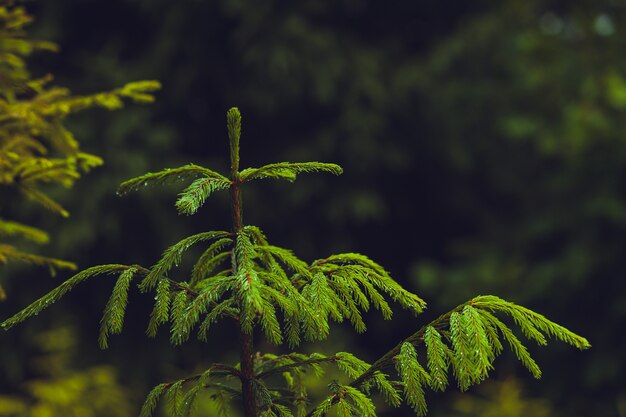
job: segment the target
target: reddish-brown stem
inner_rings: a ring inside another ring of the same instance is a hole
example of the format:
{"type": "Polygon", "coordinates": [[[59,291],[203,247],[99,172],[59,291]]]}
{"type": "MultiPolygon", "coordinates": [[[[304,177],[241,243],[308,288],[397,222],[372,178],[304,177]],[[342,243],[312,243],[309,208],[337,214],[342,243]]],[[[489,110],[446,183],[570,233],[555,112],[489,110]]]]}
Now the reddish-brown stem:
{"type": "Polygon", "coordinates": [[[242,395],[245,417],[257,417],[257,412],[256,408],[253,381],[254,377],[253,362],[253,339],[251,335],[241,331],[240,334],[240,355],[241,371],[242,395]]]}
{"type": "MultiPolygon", "coordinates": [[[[240,328],[240,334],[239,338],[240,348],[240,363],[241,371],[240,375],[242,392],[242,397],[245,417],[257,417],[258,414],[256,408],[253,381],[255,377],[254,372],[254,357],[253,336],[240,328]]],[[[231,173],[231,187],[230,187],[232,206],[233,230],[237,235],[243,228],[242,209],[242,204],[239,175],[237,171],[237,167],[233,165],[231,173]]],[[[236,256],[234,250],[232,255],[235,262],[235,270],[239,269],[236,264],[236,256]]]]}

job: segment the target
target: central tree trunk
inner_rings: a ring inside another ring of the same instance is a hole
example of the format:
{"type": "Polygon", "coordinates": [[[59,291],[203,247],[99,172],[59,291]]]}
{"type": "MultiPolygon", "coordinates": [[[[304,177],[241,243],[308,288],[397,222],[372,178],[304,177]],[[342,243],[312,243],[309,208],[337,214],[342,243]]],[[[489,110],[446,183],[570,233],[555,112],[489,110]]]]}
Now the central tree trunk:
{"type": "Polygon", "coordinates": [[[254,376],[253,361],[253,337],[240,330],[240,351],[241,373],[242,395],[245,417],[257,417],[257,414],[254,388],[253,383],[254,376]]]}
{"type": "MultiPolygon", "coordinates": [[[[231,176],[231,185],[230,189],[231,193],[233,227],[233,231],[237,234],[243,230],[241,187],[241,182],[239,174],[239,142],[241,130],[241,117],[237,108],[229,109],[227,116],[228,134],[230,142],[231,176]]],[[[242,396],[245,417],[258,417],[253,381],[255,377],[254,370],[254,354],[253,335],[247,333],[240,328],[239,332],[241,380],[242,396]]],[[[236,261],[236,255],[233,249],[232,260],[233,258],[233,273],[237,273],[239,266],[236,261]]],[[[241,310],[244,306],[240,305],[241,310]]]]}
{"type": "MultiPolygon", "coordinates": [[[[239,338],[240,346],[240,355],[241,377],[242,395],[245,417],[257,417],[256,403],[255,398],[253,382],[254,376],[254,357],[253,336],[240,329],[240,334],[239,338]]],[[[233,175],[231,189],[233,216],[233,228],[235,233],[239,233],[243,227],[242,215],[241,194],[238,173],[233,175]]],[[[235,265],[236,269],[239,266],[235,265]]]]}

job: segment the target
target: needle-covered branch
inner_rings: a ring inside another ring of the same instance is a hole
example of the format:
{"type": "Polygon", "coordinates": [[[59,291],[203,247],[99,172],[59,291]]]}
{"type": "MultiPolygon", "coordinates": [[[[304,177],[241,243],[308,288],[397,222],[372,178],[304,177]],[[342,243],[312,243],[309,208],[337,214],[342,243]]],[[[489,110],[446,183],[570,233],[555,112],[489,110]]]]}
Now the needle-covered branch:
{"type": "MultiPolygon", "coordinates": [[[[19,1],[0,1],[0,188],[14,189],[27,200],[55,215],[69,218],[69,212],[49,194],[49,184],[69,188],[85,173],[104,163],[100,157],[81,151],[79,142],[65,125],[67,116],[92,108],[115,110],[122,108],[128,101],[147,103],[154,101],[153,93],[161,87],[158,81],[144,81],[132,82],[114,90],[81,96],[72,95],[69,89],[53,85],[54,77],[50,73],[34,80],[28,70],[28,58],[37,51],[58,52],[58,46],[51,42],[28,39],[25,28],[34,20],[19,1]]],[[[26,252],[18,246],[4,242],[6,238],[21,237],[39,244],[47,243],[49,239],[46,233],[34,227],[3,219],[0,222],[0,265],[15,261],[49,268],[52,275],[58,269],[77,269],[73,263],[26,252]]],[[[0,300],[6,295],[0,286],[0,300]]],[[[3,202],[4,208],[9,207],[13,202],[3,202]]]]}
{"type": "Polygon", "coordinates": [[[586,339],[526,308],[493,296],[479,296],[444,314],[405,339],[375,362],[372,366],[355,378],[349,385],[367,392],[371,387],[375,374],[395,366],[404,388],[404,397],[418,415],[425,415],[427,409],[424,394],[424,388],[428,387],[434,390],[444,390],[448,384],[448,369],[452,368],[459,387],[463,391],[487,378],[495,359],[502,351],[502,343],[499,339],[499,335],[510,344],[512,351],[525,367],[538,379],[541,375],[540,369],[530,356],[527,349],[513,333],[511,329],[489,311],[501,312],[512,317],[529,339],[536,341],[541,345],[546,344],[546,334],[580,349],[586,349],[591,346],[586,339]],[[422,347],[426,354],[425,367],[417,359],[416,347],[422,347]]]}

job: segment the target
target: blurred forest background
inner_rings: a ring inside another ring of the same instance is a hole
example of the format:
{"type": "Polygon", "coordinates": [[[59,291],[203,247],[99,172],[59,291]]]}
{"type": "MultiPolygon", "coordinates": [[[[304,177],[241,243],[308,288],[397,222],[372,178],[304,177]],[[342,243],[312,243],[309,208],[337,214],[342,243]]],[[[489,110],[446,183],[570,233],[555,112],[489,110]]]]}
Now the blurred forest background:
{"type": "MultiPolygon", "coordinates": [[[[399,313],[391,323],[371,318],[364,336],[342,332],[318,349],[328,353],[344,348],[372,361],[428,320],[477,294],[495,294],[533,308],[589,339],[594,348],[582,353],[557,345],[531,351],[544,371],[543,379],[535,382],[509,354],[497,360],[494,379],[461,396],[455,390],[427,396],[431,416],[626,417],[626,287],[624,276],[626,269],[626,0],[369,2],[358,0],[251,1],[69,0],[26,2],[36,21],[29,29],[30,37],[54,41],[62,47],[59,54],[40,52],[29,63],[34,76],[55,73],[55,82],[81,94],[110,89],[136,79],[156,79],[164,83],[155,103],[113,113],[96,110],[73,116],[66,122],[87,152],[101,156],[106,162],[69,189],[49,190],[73,215],[68,219],[55,218],[21,202],[1,201],[0,206],[50,231],[53,242],[38,252],[75,262],[82,268],[103,263],[154,263],[164,248],[197,230],[227,228],[230,220],[225,195],[219,195],[193,218],[177,217],[174,206],[175,188],[116,198],[116,184],[135,175],[192,162],[227,170],[226,109],[237,105],[243,113],[242,166],[255,166],[282,160],[339,162],[346,171],[341,177],[304,177],[295,184],[258,184],[245,190],[245,222],[260,226],[274,244],[290,248],[308,262],[337,251],[362,252],[385,266],[399,282],[429,302],[429,310],[417,320],[399,313]]],[[[98,322],[113,284],[109,279],[91,281],[33,321],[0,336],[0,416],[135,416],[146,393],[154,384],[189,374],[193,367],[236,355],[236,336],[225,326],[214,329],[214,343],[170,348],[165,330],[155,341],[144,337],[151,302],[132,292],[124,332],[112,340],[108,351],[97,349],[98,322]]],[[[68,273],[51,278],[45,269],[8,266],[0,268],[1,283],[9,298],[0,304],[0,317],[4,319],[57,285],[68,273]]],[[[383,415],[410,415],[405,407],[383,415]]]]}

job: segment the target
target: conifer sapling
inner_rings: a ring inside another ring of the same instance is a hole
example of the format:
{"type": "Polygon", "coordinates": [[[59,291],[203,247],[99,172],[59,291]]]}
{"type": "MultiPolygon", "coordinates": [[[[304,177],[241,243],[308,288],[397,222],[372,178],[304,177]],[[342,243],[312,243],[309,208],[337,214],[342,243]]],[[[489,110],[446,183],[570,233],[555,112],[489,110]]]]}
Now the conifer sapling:
{"type": "Polygon", "coordinates": [[[370,365],[347,351],[331,355],[294,353],[275,354],[256,352],[253,336],[261,335],[270,343],[294,348],[303,342],[325,340],[331,329],[330,322],[349,322],[358,333],[366,330],[362,315],[371,309],[378,310],[386,320],[392,317],[391,302],[418,315],[427,306],[423,300],[394,281],[384,268],[366,256],[354,253],[337,254],[308,263],[297,258],[292,251],[271,244],[260,228],[244,223],[242,215],[242,187],[253,180],[266,179],[296,180],[298,174],[324,172],[339,175],[343,171],[338,165],[318,162],[278,163],[240,170],[239,152],[241,117],[239,110],[233,107],[226,115],[230,145],[230,174],[226,176],[207,168],[192,164],[135,177],[121,184],[117,193],[121,194],[173,181],[186,181],[190,184],[179,194],[176,204],[179,213],[189,215],[196,213],[212,193],[222,190],[230,191],[232,212],[232,230],[206,231],[185,238],[165,250],[153,267],[115,264],[96,266],[82,271],[2,324],[6,330],[38,313],[86,279],[100,275],[118,277],[101,321],[100,347],[107,348],[109,335],[121,333],[130,284],[136,279],[141,292],[155,292],[147,333],[153,337],[161,325],[169,324],[171,344],[179,345],[187,341],[195,330],[198,340],[206,341],[212,325],[219,320],[228,319],[238,328],[240,361],[233,365],[214,363],[202,373],[156,386],[148,395],[141,411],[141,417],[150,417],[163,396],[175,416],[189,416],[199,393],[207,390],[224,411],[230,401],[239,404],[246,417],[322,417],[334,408],[340,416],[375,417],[377,413],[372,398],[378,392],[389,405],[397,407],[404,401],[421,417],[427,413],[426,390],[444,391],[453,378],[462,392],[487,378],[495,360],[507,344],[534,377],[539,378],[542,373],[525,346],[502,319],[509,316],[527,338],[546,346],[548,335],[583,350],[591,346],[586,339],[528,309],[494,296],[478,296],[426,324],[370,365]],[[306,372],[323,373],[325,366],[335,366],[351,380],[347,383],[330,382],[328,397],[321,399],[309,398],[303,378],[306,372]],[[189,247],[200,244],[205,250],[195,261],[189,279],[176,277],[176,269],[189,247]]]}

